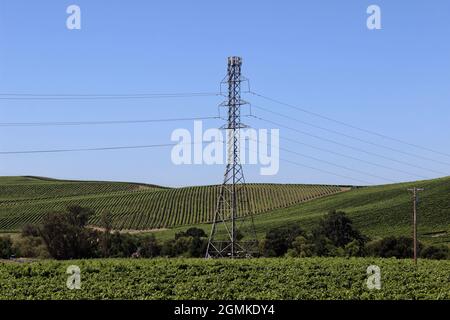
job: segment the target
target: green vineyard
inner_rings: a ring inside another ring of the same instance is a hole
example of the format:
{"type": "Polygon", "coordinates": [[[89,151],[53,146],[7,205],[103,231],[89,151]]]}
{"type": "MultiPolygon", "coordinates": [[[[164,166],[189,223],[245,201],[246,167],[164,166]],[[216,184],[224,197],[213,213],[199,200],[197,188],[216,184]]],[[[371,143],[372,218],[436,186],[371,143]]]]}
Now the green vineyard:
{"type": "Polygon", "coordinates": [[[403,300],[450,299],[450,261],[420,260],[417,269],[410,260],[370,258],[319,258],[281,259],[239,259],[235,260],[217,259],[108,259],[98,260],[44,261],[28,263],[0,263],[0,299],[157,299],[199,299],[203,300],[216,299],[238,300],[247,299],[284,299],[288,300],[333,299],[399,299],[403,300]],[[81,290],[70,290],[66,288],[67,276],[66,270],[69,265],[78,265],[81,272],[81,290]],[[371,265],[377,265],[381,271],[381,290],[370,290],[367,285],[367,268],[371,265]]]}
{"type": "MultiPolygon", "coordinates": [[[[95,182],[65,181],[31,177],[2,177],[0,181],[0,230],[17,230],[27,223],[38,224],[47,213],[62,210],[68,206],[77,205],[92,208],[97,214],[91,218],[90,224],[98,225],[100,213],[106,211],[110,212],[114,229],[141,230],[167,228],[176,226],[211,222],[219,189],[219,186],[206,186],[179,188],[167,188],[151,185],[114,182],[95,182]]],[[[283,208],[311,200],[349,190],[349,187],[318,185],[305,185],[249,184],[247,188],[252,209],[255,214],[266,212],[274,209],[283,208]]]]}

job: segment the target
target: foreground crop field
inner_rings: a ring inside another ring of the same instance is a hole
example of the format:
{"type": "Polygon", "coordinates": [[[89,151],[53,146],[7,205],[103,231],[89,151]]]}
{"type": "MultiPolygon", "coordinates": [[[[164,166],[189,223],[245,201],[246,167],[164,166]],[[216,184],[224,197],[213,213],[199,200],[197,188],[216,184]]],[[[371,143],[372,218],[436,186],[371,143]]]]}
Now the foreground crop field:
{"type": "MultiPolygon", "coordinates": [[[[110,211],[115,229],[157,229],[183,225],[210,222],[212,218],[219,189],[217,186],[209,186],[178,188],[166,188],[150,185],[114,182],[87,182],[55,180],[31,177],[0,177],[0,230],[17,230],[27,223],[38,224],[46,213],[64,209],[70,205],[78,205],[88,207],[96,211],[97,215],[91,218],[90,223],[95,225],[98,221],[99,215],[102,211],[110,211]]],[[[250,202],[255,213],[260,213],[297,204],[322,197],[350,190],[346,187],[319,185],[285,185],[263,184],[248,184],[250,202]]]]}
{"type": "Polygon", "coordinates": [[[350,259],[340,258],[306,258],[300,259],[209,260],[193,259],[117,260],[49,261],[17,264],[10,262],[0,263],[0,299],[450,299],[450,261],[419,260],[419,268],[415,268],[410,260],[359,258],[350,259]],[[66,286],[67,277],[66,268],[70,265],[78,265],[81,270],[81,290],[69,290],[66,286]],[[368,265],[378,265],[381,270],[381,290],[369,290],[366,285],[367,277],[367,269],[368,265]]]}

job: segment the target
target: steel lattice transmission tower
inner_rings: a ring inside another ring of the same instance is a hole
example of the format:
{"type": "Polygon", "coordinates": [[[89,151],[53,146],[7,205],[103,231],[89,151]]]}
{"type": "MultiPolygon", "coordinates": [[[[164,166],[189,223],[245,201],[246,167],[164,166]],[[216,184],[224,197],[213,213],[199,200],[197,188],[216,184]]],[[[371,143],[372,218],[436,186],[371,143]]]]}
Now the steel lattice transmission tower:
{"type": "Polygon", "coordinates": [[[258,244],[253,219],[253,213],[246,188],[245,180],[242,166],[240,160],[240,129],[247,127],[241,123],[241,106],[247,103],[241,99],[241,82],[248,81],[241,76],[242,58],[233,56],[228,58],[228,63],[227,76],[225,82],[228,86],[228,99],[220,105],[228,108],[228,116],[227,125],[221,128],[226,129],[227,135],[227,164],[224,176],[224,180],[220,188],[215,210],[213,223],[208,243],[206,254],[206,258],[218,258],[222,257],[237,258],[253,257],[258,254],[258,244]]]}

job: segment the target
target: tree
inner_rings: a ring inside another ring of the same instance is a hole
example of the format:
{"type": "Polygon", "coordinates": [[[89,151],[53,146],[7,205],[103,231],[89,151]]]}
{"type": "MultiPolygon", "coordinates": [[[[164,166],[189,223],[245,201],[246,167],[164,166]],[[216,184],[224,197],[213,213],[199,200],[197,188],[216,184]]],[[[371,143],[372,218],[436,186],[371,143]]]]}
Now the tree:
{"type": "Polygon", "coordinates": [[[34,237],[36,236],[23,236],[23,235],[14,240],[13,245],[13,249],[17,256],[30,258],[34,258],[45,259],[50,257],[49,253],[45,244],[43,240],[40,236],[34,237]]]}
{"type": "Polygon", "coordinates": [[[134,253],[138,252],[139,245],[138,240],[135,236],[128,234],[122,234],[117,231],[111,234],[111,238],[109,252],[109,257],[118,257],[122,258],[131,257],[134,253]]]}
{"type": "Polygon", "coordinates": [[[450,259],[450,250],[448,246],[442,245],[430,245],[432,246],[427,246],[423,249],[421,250],[420,255],[422,258],[439,260],[450,259]]]}
{"type": "Polygon", "coordinates": [[[325,218],[321,220],[319,226],[315,232],[316,233],[324,236],[331,240],[334,246],[343,248],[349,243],[356,240],[362,244],[366,242],[367,238],[362,235],[358,230],[354,228],[351,220],[346,216],[345,212],[338,212],[334,210],[329,212],[325,218]]]}
{"type": "Polygon", "coordinates": [[[311,242],[313,243],[314,253],[315,256],[341,256],[343,255],[342,248],[336,247],[332,241],[327,237],[325,235],[321,234],[316,231],[311,238],[311,242]]]}
{"type": "Polygon", "coordinates": [[[99,251],[101,256],[104,257],[109,257],[110,255],[111,242],[112,237],[111,233],[112,229],[112,220],[111,215],[109,211],[103,211],[100,216],[100,226],[104,229],[101,235],[99,245],[99,251]]]}
{"type": "Polygon", "coordinates": [[[38,227],[34,225],[30,224],[25,224],[22,228],[21,233],[22,237],[38,237],[40,236],[40,232],[38,227]]]}
{"type": "Polygon", "coordinates": [[[199,228],[192,227],[183,232],[179,232],[175,234],[175,241],[166,244],[163,250],[164,255],[171,256],[177,256],[181,255],[191,257],[200,257],[204,256],[206,250],[207,242],[205,239],[207,236],[204,230],[199,228]]]}
{"type": "MultiPolygon", "coordinates": [[[[398,237],[390,236],[377,241],[372,242],[367,244],[367,248],[369,255],[387,258],[389,257],[404,258],[411,258],[413,255],[413,239],[411,238],[402,236],[398,237]]],[[[420,252],[422,245],[419,241],[418,244],[418,251],[420,252]]]]}
{"type": "Polygon", "coordinates": [[[13,245],[13,244],[10,237],[8,236],[6,237],[0,237],[0,258],[5,259],[5,258],[8,259],[14,254],[13,245]]]}
{"type": "Polygon", "coordinates": [[[165,240],[161,248],[161,256],[168,257],[175,257],[176,255],[175,244],[175,240],[167,240],[166,242],[165,240]]]}
{"type": "Polygon", "coordinates": [[[191,227],[184,232],[182,231],[175,234],[175,239],[177,239],[181,237],[189,237],[198,238],[207,237],[207,236],[204,230],[199,228],[193,227],[191,227]]]}
{"type": "Polygon", "coordinates": [[[365,256],[366,250],[365,252],[365,247],[361,242],[357,240],[353,240],[353,241],[349,243],[344,247],[345,255],[349,257],[358,257],[365,256]]]}
{"type": "Polygon", "coordinates": [[[272,229],[267,232],[264,243],[262,249],[264,256],[269,257],[277,257],[282,256],[287,253],[288,249],[292,248],[292,242],[299,236],[304,234],[300,227],[297,225],[289,225],[272,229]]]}
{"type": "Polygon", "coordinates": [[[207,241],[205,238],[193,237],[192,236],[192,240],[190,244],[188,252],[190,257],[203,257],[205,254],[207,245],[207,241]]]}
{"type": "Polygon", "coordinates": [[[298,236],[292,243],[292,249],[288,249],[288,255],[292,257],[310,257],[314,255],[315,253],[315,249],[314,244],[309,241],[306,237],[302,236],[298,236]]]}
{"type": "Polygon", "coordinates": [[[152,234],[141,239],[141,243],[139,248],[138,251],[140,257],[147,258],[151,258],[156,257],[160,254],[161,248],[158,244],[158,243],[154,235],[152,234]]]}
{"type": "Polygon", "coordinates": [[[53,213],[47,215],[44,220],[40,233],[44,241],[51,256],[56,259],[67,259],[88,258],[94,256],[95,251],[98,238],[97,232],[84,229],[89,217],[93,212],[89,209],[76,206],[70,206],[65,212],[53,213]]]}

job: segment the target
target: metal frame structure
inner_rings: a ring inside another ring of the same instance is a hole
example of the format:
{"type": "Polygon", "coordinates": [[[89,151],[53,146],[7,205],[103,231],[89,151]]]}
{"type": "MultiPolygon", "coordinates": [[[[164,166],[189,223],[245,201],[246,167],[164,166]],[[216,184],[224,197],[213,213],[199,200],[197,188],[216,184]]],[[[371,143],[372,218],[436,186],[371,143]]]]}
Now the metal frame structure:
{"type": "Polygon", "coordinates": [[[228,99],[220,105],[228,108],[228,114],[227,125],[221,128],[226,129],[227,137],[227,164],[224,176],[224,180],[220,188],[215,211],[213,223],[206,251],[206,258],[241,258],[252,257],[258,254],[258,245],[253,218],[253,213],[246,188],[242,165],[240,161],[240,130],[246,127],[241,121],[241,106],[248,103],[241,99],[241,83],[248,80],[241,76],[242,58],[234,56],[228,58],[228,64],[226,82],[224,81],[228,86],[228,99]],[[241,239],[243,235],[240,231],[246,221],[250,220],[249,230],[249,234],[246,240],[241,239]],[[218,231],[219,227],[223,227],[223,230],[218,231]]]}

